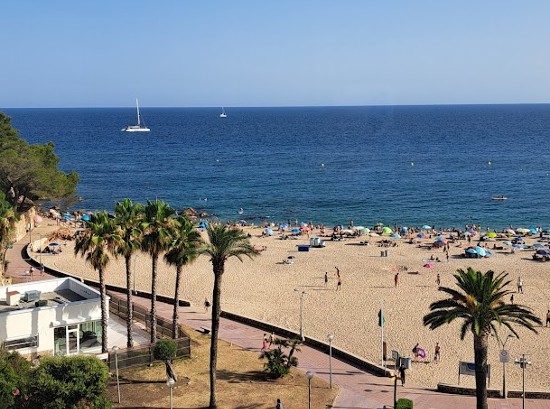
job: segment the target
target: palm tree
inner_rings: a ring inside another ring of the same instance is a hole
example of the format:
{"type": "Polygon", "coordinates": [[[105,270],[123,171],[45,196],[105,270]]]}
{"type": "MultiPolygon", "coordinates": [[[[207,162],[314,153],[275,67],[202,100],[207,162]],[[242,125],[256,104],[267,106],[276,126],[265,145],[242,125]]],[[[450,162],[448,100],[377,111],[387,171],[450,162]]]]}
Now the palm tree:
{"type": "Polygon", "coordinates": [[[460,268],[454,276],[459,290],[440,286],[439,290],[449,294],[450,298],[443,299],[430,304],[430,312],[423,319],[424,325],[433,330],[456,319],[462,320],[460,336],[462,341],[468,331],[472,331],[474,342],[474,349],[477,407],[479,409],[487,409],[487,366],[488,338],[491,333],[497,334],[497,329],[503,325],[517,337],[519,337],[513,326],[518,325],[537,333],[533,324],[541,324],[541,320],[533,314],[531,309],[522,305],[505,303],[505,299],[512,291],[506,289],[511,280],[507,280],[507,273],[503,272],[497,275],[492,270],[485,273],[469,268],[465,271],[460,268]]]}
{"type": "Polygon", "coordinates": [[[252,258],[260,253],[250,244],[249,236],[240,229],[232,229],[220,224],[210,224],[207,229],[208,237],[209,241],[206,246],[203,252],[209,256],[212,264],[214,276],[214,281],[212,301],[211,337],[210,360],[210,408],[217,408],[215,391],[216,379],[217,355],[217,346],[221,305],[221,292],[222,278],[225,271],[225,263],[230,257],[235,257],[242,262],[242,256],[246,256],[252,258]]]}
{"type": "Polygon", "coordinates": [[[120,240],[116,249],[117,253],[123,256],[125,260],[126,274],[127,315],[126,321],[127,327],[127,347],[133,347],[133,315],[132,292],[131,288],[133,279],[132,264],[132,256],[141,246],[141,238],[140,221],[143,211],[143,206],[140,204],[133,204],[130,199],[125,199],[124,201],[115,203],[115,222],[119,230],[120,240]]]}
{"type": "Polygon", "coordinates": [[[171,228],[174,224],[172,217],[176,212],[168,204],[161,200],[156,200],[152,202],[148,200],[144,210],[144,219],[142,225],[143,232],[142,241],[142,249],[150,254],[152,261],[152,273],[151,296],[151,343],[155,343],[157,334],[156,325],[156,305],[157,281],[157,267],[159,255],[166,250],[172,241],[171,232],[171,228]]]}
{"type": "Polygon", "coordinates": [[[185,216],[177,218],[177,222],[173,229],[172,234],[173,240],[168,250],[165,254],[164,259],[171,265],[176,267],[176,277],[174,297],[173,320],[173,339],[179,338],[178,328],[179,310],[179,296],[183,267],[193,262],[199,256],[199,249],[203,243],[200,233],[196,229],[192,222],[185,216]]]}
{"type": "Polygon", "coordinates": [[[7,263],[6,262],[6,253],[11,243],[13,236],[14,228],[17,217],[15,210],[7,201],[4,201],[0,196],[0,277],[4,277],[7,263]]]}
{"type": "Polygon", "coordinates": [[[99,273],[102,326],[102,353],[108,352],[107,331],[108,325],[107,321],[108,313],[108,308],[106,300],[106,293],[105,270],[110,260],[109,254],[116,254],[115,249],[120,240],[120,236],[117,235],[117,229],[114,220],[104,211],[92,215],[83,233],[76,239],[74,251],[75,255],[86,256],[86,260],[99,273]]]}

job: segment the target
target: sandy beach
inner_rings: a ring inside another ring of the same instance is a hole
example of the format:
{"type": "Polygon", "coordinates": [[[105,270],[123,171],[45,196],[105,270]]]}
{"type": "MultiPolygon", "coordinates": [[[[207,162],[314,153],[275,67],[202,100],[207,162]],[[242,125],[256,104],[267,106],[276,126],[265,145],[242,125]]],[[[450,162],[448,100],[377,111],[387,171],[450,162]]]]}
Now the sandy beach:
{"type": "MultiPolygon", "coordinates": [[[[407,379],[411,383],[432,387],[439,383],[458,383],[458,361],[473,362],[473,340],[471,334],[460,342],[457,323],[432,331],[423,326],[422,321],[430,303],[445,296],[437,289],[436,276],[440,273],[441,285],[452,286],[454,282],[452,275],[457,269],[470,267],[483,271],[508,272],[511,282],[510,289],[516,292],[516,281],[520,274],[524,281],[524,293],[514,294],[515,302],[527,305],[543,320],[550,303],[548,274],[549,264],[532,260],[533,251],[518,251],[512,254],[508,247],[496,251],[490,258],[468,259],[463,257],[465,244],[460,248],[450,244],[450,256],[448,262],[442,249],[427,249],[419,245],[433,243],[433,239],[423,239],[411,244],[399,239],[396,247],[378,247],[376,242],[383,237],[363,237],[334,241],[327,240],[325,248],[312,248],[307,252],[299,252],[296,245],[310,243],[306,236],[281,241],[278,236],[261,237],[262,227],[247,227],[254,245],[266,249],[253,260],[229,260],[223,282],[222,309],[299,331],[299,293],[293,290],[304,291],[304,333],[324,341],[329,333],[334,334],[334,345],[378,363],[381,358],[381,342],[377,314],[382,305],[386,321],[384,330],[389,356],[394,349],[405,356],[411,356],[414,345],[418,343],[428,352],[427,358],[414,363],[407,379]],[[441,362],[433,362],[433,355],[436,342],[441,345],[441,362]],[[337,291],[336,266],[340,270],[342,282],[341,290],[337,291]],[[394,286],[394,275],[400,269],[398,287],[394,286]],[[293,255],[293,264],[282,263],[293,255]],[[429,261],[432,254],[443,261],[429,261]],[[324,283],[324,273],[328,271],[328,285],[324,283]],[[433,268],[422,267],[429,262],[433,262],[433,268]],[[369,240],[370,245],[359,245],[363,240],[369,240]],[[387,250],[387,257],[381,257],[382,250],[387,250]]],[[[548,365],[545,360],[550,351],[550,328],[541,327],[538,335],[525,330],[519,330],[521,340],[510,339],[506,345],[512,361],[507,365],[507,389],[521,389],[521,369],[512,362],[524,352],[532,362],[526,373],[526,389],[531,390],[550,390],[550,380],[546,375],[548,365]]],[[[211,299],[213,276],[209,259],[202,257],[185,269],[181,297],[199,305],[207,298],[211,299]]],[[[60,255],[42,255],[42,261],[48,266],[77,276],[97,280],[97,275],[82,258],[73,256],[73,243],[68,241],[60,255]]],[[[147,255],[139,254],[135,257],[136,288],[150,292],[151,261],[147,255]]],[[[489,360],[491,367],[491,388],[502,388],[502,365],[499,361],[500,344],[490,339],[489,360]]],[[[159,294],[173,296],[175,270],[160,261],[159,294]]],[[[107,282],[125,287],[123,258],[111,262],[107,268],[107,282]]],[[[473,377],[461,376],[461,385],[474,385],[473,377]]],[[[505,339],[508,332],[503,328],[500,335],[505,339]]],[[[528,239],[526,244],[535,243],[536,239],[528,239]]],[[[500,242],[489,242],[490,247],[500,242]]]]}

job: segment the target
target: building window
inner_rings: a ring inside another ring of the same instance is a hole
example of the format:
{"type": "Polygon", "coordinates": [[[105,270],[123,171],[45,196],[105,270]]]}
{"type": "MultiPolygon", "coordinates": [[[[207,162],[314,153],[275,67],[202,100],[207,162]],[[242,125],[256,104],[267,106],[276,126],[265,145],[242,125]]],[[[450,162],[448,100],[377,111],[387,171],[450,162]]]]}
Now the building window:
{"type": "Polygon", "coordinates": [[[81,353],[96,352],[101,348],[102,338],[102,332],[101,321],[97,320],[78,324],[74,324],[62,327],[58,327],[54,328],[54,355],[68,355],[81,353]]]}
{"type": "Polygon", "coordinates": [[[9,350],[14,350],[26,348],[37,347],[38,345],[38,335],[34,335],[36,336],[31,336],[23,338],[8,340],[4,341],[4,347],[9,350]]]}

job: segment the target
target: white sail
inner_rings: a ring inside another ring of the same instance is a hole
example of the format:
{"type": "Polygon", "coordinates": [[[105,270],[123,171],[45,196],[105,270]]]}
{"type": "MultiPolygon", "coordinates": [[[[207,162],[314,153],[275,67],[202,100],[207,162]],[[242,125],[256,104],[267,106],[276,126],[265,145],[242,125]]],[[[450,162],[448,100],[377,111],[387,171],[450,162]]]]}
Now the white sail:
{"type": "Polygon", "coordinates": [[[148,132],[151,130],[145,126],[145,124],[142,125],[141,122],[142,120],[140,112],[139,107],[138,99],[136,97],[137,124],[138,125],[130,125],[122,129],[122,131],[129,132],[148,132]]]}

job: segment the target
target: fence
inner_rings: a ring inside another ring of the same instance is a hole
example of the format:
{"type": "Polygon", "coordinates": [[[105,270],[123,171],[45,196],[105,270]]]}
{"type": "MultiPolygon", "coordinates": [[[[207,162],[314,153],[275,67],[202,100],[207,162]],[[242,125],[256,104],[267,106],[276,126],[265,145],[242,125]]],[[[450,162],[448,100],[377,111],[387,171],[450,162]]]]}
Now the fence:
{"type": "MultiPolygon", "coordinates": [[[[126,299],[120,298],[109,291],[110,301],[109,308],[110,312],[125,320],[127,319],[128,313],[126,299]]],[[[151,328],[151,315],[148,309],[145,308],[138,305],[133,304],[133,320],[142,324],[146,331],[150,332],[151,328]]],[[[157,334],[162,337],[173,338],[172,322],[161,317],[157,316],[157,334]]],[[[179,334],[183,333],[180,327],[179,334]]]]}
{"type": "MultiPolygon", "coordinates": [[[[147,365],[153,361],[152,354],[153,345],[149,344],[150,345],[125,349],[121,349],[116,352],[118,363],[118,368],[121,369],[141,365],[147,365]]],[[[179,339],[174,340],[177,344],[177,349],[176,358],[190,357],[190,340],[187,336],[179,339]]],[[[115,352],[109,350],[108,359],[109,370],[113,373],[116,369],[115,358],[115,352]]]]}

